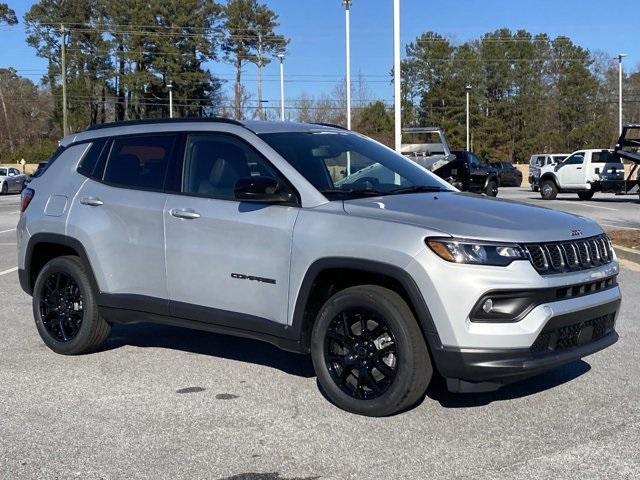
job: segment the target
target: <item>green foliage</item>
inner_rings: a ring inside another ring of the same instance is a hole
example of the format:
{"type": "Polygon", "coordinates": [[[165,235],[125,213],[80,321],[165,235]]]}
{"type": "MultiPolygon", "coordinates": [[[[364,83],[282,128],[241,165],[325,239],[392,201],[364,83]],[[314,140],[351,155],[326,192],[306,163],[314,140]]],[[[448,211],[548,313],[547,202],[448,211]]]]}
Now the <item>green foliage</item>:
{"type": "Polygon", "coordinates": [[[612,64],[596,65],[594,55],[563,37],[551,39],[545,34],[534,35],[523,30],[513,32],[507,29],[500,29],[483,35],[480,39],[456,45],[434,32],[426,32],[407,47],[407,57],[403,62],[403,123],[411,125],[437,125],[444,128],[453,147],[465,148],[465,85],[471,85],[470,110],[473,149],[482,155],[494,158],[526,161],[532,153],[548,151],[570,151],[587,146],[610,146],[615,137],[614,106],[610,99],[615,91],[608,78],[612,73],[612,64]]]}
{"type": "Polygon", "coordinates": [[[15,11],[10,8],[6,3],[0,3],[0,25],[5,24],[10,25],[14,25],[18,23],[18,20],[16,16],[15,11]]]}
{"type": "Polygon", "coordinates": [[[243,64],[249,62],[261,67],[271,62],[269,57],[284,53],[289,41],[281,35],[274,33],[278,25],[278,15],[263,4],[259,4],[256,0],[229,0],[224,8],[224,21],[223,25],[224,39],[222,43],[222,50],[227,61],[234,65],[236,72],[236,79],[234,101],[235,118],[242,119],[242,91],[241,76],[243,64]]]}

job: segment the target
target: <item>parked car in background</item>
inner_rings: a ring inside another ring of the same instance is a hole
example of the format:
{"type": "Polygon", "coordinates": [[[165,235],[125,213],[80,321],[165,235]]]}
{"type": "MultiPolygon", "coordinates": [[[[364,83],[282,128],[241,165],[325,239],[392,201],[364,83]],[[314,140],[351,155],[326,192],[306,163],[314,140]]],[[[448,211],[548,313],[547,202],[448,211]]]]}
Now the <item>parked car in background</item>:
{"type": "Polygon", "coordinates": [[[434,173],[447,181],[460,190],[476,193],[484,193],[489,196],[493,197],[497,196],[500,183],[497,170],[486,161],[482,159],[476,154],[469,151],[455,150],[451,152],[456,156],[455,160],[435,170],[434,173]]]}
{"type": "Polygon", "coordinates": [[[537,192],[539,188],[540,169],[546,166],[555,165],[565,160],[570,154],[535,154],[531,156],[529,163],[529,180],[531,191],[537,192]]]}
{"type": "Polygon", "coordinates": [[[542,167],[540,171],[540,193],[542,198],[546,200],[552,200],[560,193],[576,193],[581,200],[590,200],[596,192],[622,193],[625,187],[624,172],[624,167],[619,153],[612,150],[602,149],[590,149],[575,152],[559,164],[542,167]]]}
{"type": "Polygon", "coordinates": [[[0,193],[4,195],[10,193],[21,193],[27,177],[16,168],[12,167],[0,167],[0,193]]]}
{"type": "Polygon", "coordinates": [[[521,186],[523,178],[521,171],[514,166],[511,162],[505,161],[494,161],[489,164],[497,171],[499,182],[499,186],[513,186],[517,187],[521,186]]]}

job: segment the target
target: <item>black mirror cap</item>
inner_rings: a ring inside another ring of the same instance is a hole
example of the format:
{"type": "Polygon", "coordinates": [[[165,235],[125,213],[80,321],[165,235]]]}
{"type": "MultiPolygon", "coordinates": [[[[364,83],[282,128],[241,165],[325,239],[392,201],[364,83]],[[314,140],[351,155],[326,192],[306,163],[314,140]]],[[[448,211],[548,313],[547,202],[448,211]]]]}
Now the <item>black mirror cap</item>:
{"type": "Polygon", "coordinates": [[[236,183],[234,189],[235,198],[242,201],[265,202],[271,202],[275,203],[284,202],[289,202],[291,199],[291,194],[286,192],[281,192],[280,184],[277,180],[271,177],[261,176],[241,177],[236,183]]]}

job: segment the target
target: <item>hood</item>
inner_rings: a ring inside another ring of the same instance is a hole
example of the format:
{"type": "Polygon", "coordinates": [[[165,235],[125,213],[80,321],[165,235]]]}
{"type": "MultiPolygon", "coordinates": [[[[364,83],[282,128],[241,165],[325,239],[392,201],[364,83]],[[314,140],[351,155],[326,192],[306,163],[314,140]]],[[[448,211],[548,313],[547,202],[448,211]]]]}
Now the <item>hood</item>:
{"type": "Polygon", "coordinates": [[[345,201],[344,206],[346,213],[359,216],[415,225],[456,237],[496,241],[518,242],[520,243],[574,240],[600,234],[602,230],[598,224],[587,218],[554,210],[513,201],[456,192],[395,195],[363,198],[345,201]]]}

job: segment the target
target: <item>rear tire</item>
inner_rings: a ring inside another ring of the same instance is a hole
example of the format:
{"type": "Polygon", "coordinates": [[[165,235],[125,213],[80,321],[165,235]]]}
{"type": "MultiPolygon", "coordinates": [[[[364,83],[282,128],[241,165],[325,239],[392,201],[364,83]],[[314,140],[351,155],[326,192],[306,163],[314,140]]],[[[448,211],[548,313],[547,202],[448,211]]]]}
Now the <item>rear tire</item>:
{"type": "Polygon", "coordinates": [[[540,184],[540,192],[542,199],[547,200],[552,200],[556,198],[558,193],[558,188],[553,180],[543,180],[540,184]]]}
{"type": "Polygon", "coordinates": [[[49,261],[41,270],[34,285],[33,302],[33,311],[37,330],[45,344],[54,352],[65,355],[74,355],[86,353],[97,349],[109,335],[111,326],[100,316],[89,275],[80,259],[74,256],[62,256],[49,261]]]}
{"type": "Polygon", "coordinates": [[[487,182],[487,185],[485,189],[485,194],[488,196],[492,197],[496,197],[498,194],[498,183],[497,181],[492,179],[487,182]]]}
{"type": "Polygon", "coordinates": [[[433,371],[428,351],[422,333],[412,312],[404,300],[394,291],[375,285],[364,285],[345,289],[332,296],[321,308],[312,331],[311,344],[311,355],[319,383],[328,398],[337,406],[352,413],[370,416],[386,416],[400,412],[414,405],[424,394],[431,379],[433,371]]]}
{"type": "Polygon", "coordinates": [[[593,198],[595,192],[593,190],[589,190],[589,191],[582,192],[578,192],[577,194],[580,200],[585,200],[583,201],[590,200],[593,198]]]}

